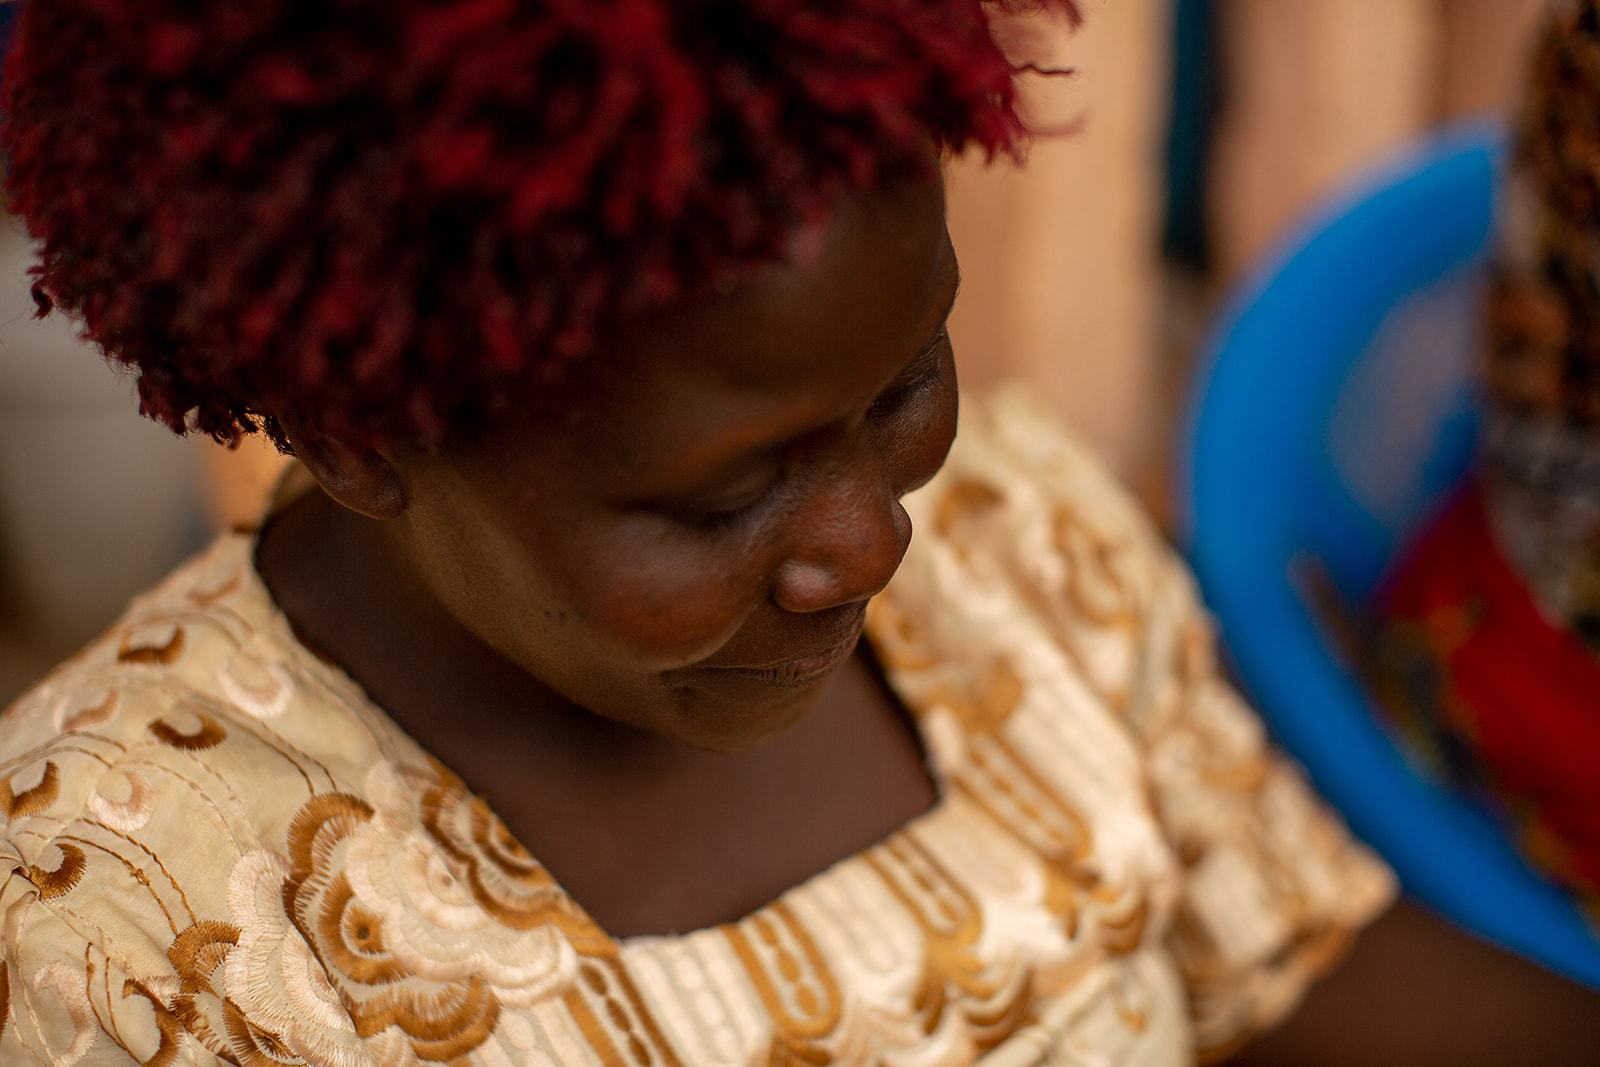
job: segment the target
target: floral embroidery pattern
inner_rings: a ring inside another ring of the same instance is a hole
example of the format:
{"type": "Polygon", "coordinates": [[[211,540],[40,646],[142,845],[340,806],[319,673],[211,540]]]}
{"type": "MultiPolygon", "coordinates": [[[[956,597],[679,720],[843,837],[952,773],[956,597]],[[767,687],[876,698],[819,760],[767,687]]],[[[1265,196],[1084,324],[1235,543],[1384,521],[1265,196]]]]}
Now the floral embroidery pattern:
{"type": "Polygon", "coordinates": [[[810,879],[740,922],[672,938],[610,939],[454,774],[420,751],[344,676],[297,644],[252,567],[250,536],[226,537],[0,719],[0,860],[14,875],[0,883],[0,1058],[71,1063],[119,1046],[131,1062],[343,1067],[599,1063],[637,1067],[816,1067],[914,1062],[925,1067],[1048,1067],[1097,1055],[1114,1062],[1178,1063],[1226,1050],[1285,1009],[1347,931],[1384,903],[1390,884],[1265,747],[1258,726],[1214,675],[1209,638],[1191,590],[1135,514],[1079,454],[1020,405],[971,408],[946,472],[907,503],[920,532],[894,584],[869,607],[868,635],[891,683],[914,714],[943,789],[938,806],[883,842],[810,879]]]}
{"type": "Polygon", "coordinates": [[[557,995],[574,982],[579,955],[610,954],[612,943],[557,889],[547,873],[513,841],[485,806],[442,768],[415,770],[379,763],[368,776],[364,799],[345,794],[319,794],[305,805],[289,829],[289,865],[279,889],[295,928],[326,965],[355,1031],[365,1038],[393,1029],[404,1035],[419,1060],[449,1062],[481,1045],[505,1008],[527,1008],[557,995]]]}

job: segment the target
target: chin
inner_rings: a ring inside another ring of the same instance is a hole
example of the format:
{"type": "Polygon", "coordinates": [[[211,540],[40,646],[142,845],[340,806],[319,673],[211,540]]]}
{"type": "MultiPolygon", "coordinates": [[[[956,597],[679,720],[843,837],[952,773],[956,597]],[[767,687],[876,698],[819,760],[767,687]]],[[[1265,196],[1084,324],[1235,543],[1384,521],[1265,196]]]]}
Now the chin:
{"type": "Polygon", "coordinates": [[[660,732],[681,742],[703,750],[733,754],[758,748],[786,732],[815,707],[829,675],[825,675],[802,687],[767,687],[765,693],[757,693],[742,685],[738,693],[713,697],[703,690],[692,692],[660,732]]]}

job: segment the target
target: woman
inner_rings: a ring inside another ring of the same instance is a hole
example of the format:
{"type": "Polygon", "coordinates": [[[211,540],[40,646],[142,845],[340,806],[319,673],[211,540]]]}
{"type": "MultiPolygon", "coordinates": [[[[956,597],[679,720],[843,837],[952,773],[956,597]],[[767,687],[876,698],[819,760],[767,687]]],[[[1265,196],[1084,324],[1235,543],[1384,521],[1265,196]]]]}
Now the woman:
{"type": "Polygon", "coordinates": [[[941,148],[1016,145],[1011,72],[981,7],[967,1],[735,4],[432,2],[215,3],[54,0],[25,8],[5,95],[12,202],[44,246],[37,296],[64,308],[138,378],[144,411],[180,431],[270,434],[300,460],[262,530],[224,537],[13,708],[3,723],[4,1006],[0,1059],[71,1063],[410,1064],[1177,1063],[1220,1056],[1285,1015],[1309,980],[1390,897],[1390,878],[1315,802],[1220,681],[1189,581],[1124,498],[1019,399],[969,409],[958,445],[953,359],[943,325],[958,284],[935,162],[941,148]]]}
{"type": "Polygon", "coordinates": [[[1523,102],[1508,162],[1497,245],[1486,288],[1481,391],[1485,399],[1483,452],[1472,478],[1434,515],[1381,588],[1372,669],[1381,692],[1406,735],[1422,741],[1421,758],[1457,787],[1487,795],[1532,860],[1571,890],[1600,922],[1600,719],[1600,428],[1600,200],[1600,0],[1564,0],[1552,7],[1529,61],[1523,102]]]}

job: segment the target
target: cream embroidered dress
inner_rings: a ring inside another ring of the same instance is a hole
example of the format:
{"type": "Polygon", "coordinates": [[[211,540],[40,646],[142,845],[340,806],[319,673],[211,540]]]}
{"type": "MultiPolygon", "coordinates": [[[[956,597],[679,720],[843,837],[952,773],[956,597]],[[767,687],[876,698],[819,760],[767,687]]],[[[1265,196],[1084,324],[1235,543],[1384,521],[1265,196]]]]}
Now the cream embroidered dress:
{"type": "Polygon", "coordinates": [[[0,926],[0,1064],[626,1065],[1175,1065],[1219,1056],[1282,1016],[1353,931],[1391,898],[1391,878],[1312,797],[1295,769],[1265,746],[1259,723],[1216,676],[1208,627],[1187,574],[1105,476],[1016,397],[969,409],[947,469],[908,503],[918,531],[901,571],[870,611],[868,637],[923,734],[941,790],[937,806],[876,846],[823,871],[738,923],[679,936],[614,940],[595,924],[478,799],[371,704],[351,680],[298,644],[253,568],[253,536],[229,535],[139,600],[110,631],[26,695],[0,721],[0,926]]]}

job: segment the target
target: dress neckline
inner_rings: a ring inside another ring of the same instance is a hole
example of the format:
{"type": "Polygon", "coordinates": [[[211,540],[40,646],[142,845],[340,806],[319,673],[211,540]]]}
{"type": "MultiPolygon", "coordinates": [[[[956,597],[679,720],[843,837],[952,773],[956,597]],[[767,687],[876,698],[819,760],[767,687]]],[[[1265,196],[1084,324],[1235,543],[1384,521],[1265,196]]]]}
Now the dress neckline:
{"type": "MultiPolygon", "coordinates": [[[[505,822],[465,777],[441,760],[408,733],[340,664],[306,644],[278,603],[258,568],[257,553],[261,532],[272,517],[317,484],[307,471],[295,462],[280,479],[259,522],[226,535],[232,550],[239,553],[243,580],[237,594],[249,600],[269,639],[299,667],[318,680],[346,709],[380,728],[419,761],[437,766],[486,807],[492,818],[504,828],[505,822]]],[[[555,890],[619,951],[631,946],[687,939],[759,917],[790,896],[807,890],[842,868],[862,863],[864,854],[885,841],[943,819],[952,806],[951,768],[948,753],[935,743],[927,728],[928,702],[916,700],[898,684],[895,667],[887,652],[890,635],[884,629],[891,624],[879,613],[869,609],[863,635],[892,694],[903,705],[936,792],[934,803],[877,841],[811,873],[750,912],[728,922],[673,933],[615,936],[594,920],[585,907],[540,863],[555,890]]],[[[516,842],[538,864],[538,855],[516,842]]],[[[507,827],[506,837],[516,840],[507,827]]]]}

